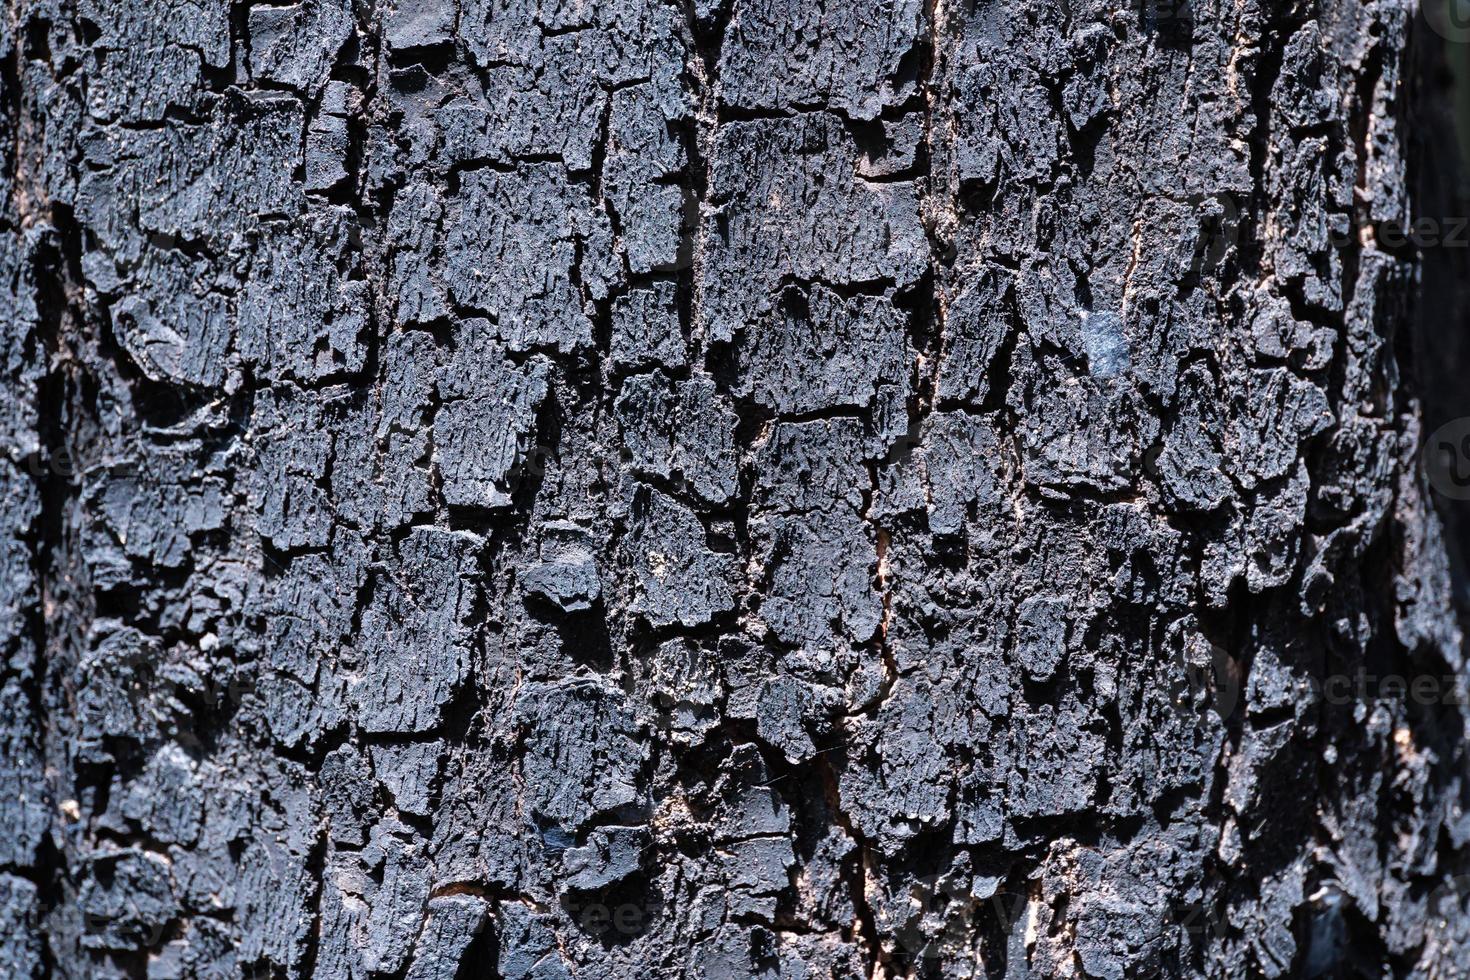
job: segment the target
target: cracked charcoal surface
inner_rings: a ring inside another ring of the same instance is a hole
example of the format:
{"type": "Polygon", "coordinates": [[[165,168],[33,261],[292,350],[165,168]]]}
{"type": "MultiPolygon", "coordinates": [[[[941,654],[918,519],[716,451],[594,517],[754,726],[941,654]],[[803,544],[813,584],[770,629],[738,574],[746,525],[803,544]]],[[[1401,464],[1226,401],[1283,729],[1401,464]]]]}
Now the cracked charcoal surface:
{"type": "Polygon", "coordinates": [[[1417,260],[1376,243],[1379,224],[1410,220],[1408,5],[1388,0],[1168,4],[1026,0],[815,5],[779,0],[302,0],[298,2],[8,0],[0,34],[0,969],[7,978],[472,978],[1468,976],[1466,708],[1367,690],[1329,699],[1320,681],[1341,674],[1458,676],[1464,669],[1444,534],[1416,460],[1424,414],[1414,380],[1417,260]]]}

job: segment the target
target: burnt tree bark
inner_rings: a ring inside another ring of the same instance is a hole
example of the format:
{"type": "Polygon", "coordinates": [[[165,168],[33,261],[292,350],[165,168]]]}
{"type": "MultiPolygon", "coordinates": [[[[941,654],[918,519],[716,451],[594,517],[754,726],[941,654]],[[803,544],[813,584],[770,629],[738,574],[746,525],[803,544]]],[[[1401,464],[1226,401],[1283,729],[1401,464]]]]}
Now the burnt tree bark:
{"type": "Polygon", "coordinates": [[[9,0],[0,33],[4,175],[0,302],[0,973],[16,977],[1033,977],[1468,976],[1463,664],[1442,531],[1418,457],[1422,424],[1411,368],[1435,357],[1414,332],[1419,260],[1381,232],[1410,222],[1408,6],[1396,0],[905,0],[818,6],[793,1],[313,0],[9,0]]]}

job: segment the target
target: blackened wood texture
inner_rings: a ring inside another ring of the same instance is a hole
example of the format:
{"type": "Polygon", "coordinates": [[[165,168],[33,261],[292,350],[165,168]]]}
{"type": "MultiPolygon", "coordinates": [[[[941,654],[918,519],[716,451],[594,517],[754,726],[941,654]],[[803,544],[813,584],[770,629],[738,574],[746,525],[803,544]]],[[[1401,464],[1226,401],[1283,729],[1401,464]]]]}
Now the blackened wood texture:
{"type": "Polygon", "coordinates": [[[1467,836],[1461,648],[1440,532],[1419,462],[1420,414],[1404,361],[1418,266],[1378,233],[1413,218],[1404,127],[1409,6],[1396,0],[974,0],[812,4],[793,0],[460,1],[10,0],[3,26],[0,423],[0,972],[7,976],[347,978],[1470,976],[1461,851],[1467,836]]]}

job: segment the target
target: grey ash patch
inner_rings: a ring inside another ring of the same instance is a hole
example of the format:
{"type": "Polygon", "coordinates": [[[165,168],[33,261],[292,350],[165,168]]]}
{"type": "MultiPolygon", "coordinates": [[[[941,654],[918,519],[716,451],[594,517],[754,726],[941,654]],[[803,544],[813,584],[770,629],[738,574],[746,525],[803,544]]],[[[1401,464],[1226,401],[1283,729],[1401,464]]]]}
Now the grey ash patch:
{"type": "Polygon", "coordinates": [[[1131,365],[1131,360],[1128,340],[1120,317],[1114,313],[1085,311],[1079,314],[1082,324],[1082,337],[1090,373],[1094,378],[1113,379],[1126,374],[1131,365]]]}

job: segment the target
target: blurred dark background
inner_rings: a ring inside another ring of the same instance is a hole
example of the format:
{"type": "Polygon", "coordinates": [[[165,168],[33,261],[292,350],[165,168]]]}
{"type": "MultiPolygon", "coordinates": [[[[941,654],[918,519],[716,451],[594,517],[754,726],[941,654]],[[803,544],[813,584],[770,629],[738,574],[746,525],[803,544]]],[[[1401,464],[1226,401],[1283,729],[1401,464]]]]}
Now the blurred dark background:
{"type": "MultiPolygon", "coordinates": [[[[1434,27],[1429,17],[1444,18],[1470,5],[1466,0],[1422,0],[1426,8],[1416,8],[1411,36],[1411,72],[1406,85],[1411,196],[1414,216],[1430,219],[1438,233],[1411,245],[1421,257],[1421,284],[1411,334],[1400,343],[1400,365],[1415,373],[1413,389],[1422,394],[1425,424],[1420,443],[1445,424],[1470,415],[1470,245],[1470,133],[1470,30],[1447,31],[1434,27]]],[[[1462,624],[1470,618],[1470,501],[1456,501],[1434,493],[1437,509],[1444,521],[1462,624]]]]}

